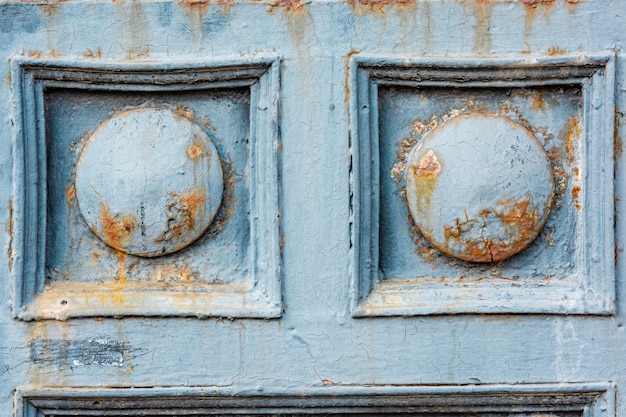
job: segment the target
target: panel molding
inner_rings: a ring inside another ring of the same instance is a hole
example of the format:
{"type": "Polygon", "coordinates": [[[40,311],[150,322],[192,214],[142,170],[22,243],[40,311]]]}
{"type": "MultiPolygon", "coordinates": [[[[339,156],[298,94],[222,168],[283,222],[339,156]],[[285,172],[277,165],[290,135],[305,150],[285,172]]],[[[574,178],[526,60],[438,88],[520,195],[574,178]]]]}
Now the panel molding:
{"type": "Polygon", "coordinates": [[[614,166],[613,143],[615,88],[615,60],[613,52],[552,57],[542,56],[488,59],[470,58],[411,58],[371,55],[354,55],[350,61],[352,180],[352,224],[351,309],[353,317],[486,313],[575,314],[611,315],[615,312],[614,192],[613,188],[614,166]],[[524,280],[494,279],[421,281],[412,277],[383,281],[379,275],[379,206],[381,181],[377,156],[379,151],[378,88],[384,86],[462,88],[482,88],[555,86],[574,85],[582,89],[584,135],[581,142],[581,162],[585,169],[583,209],[576,239],[581,266],[575,274],[548,279],[524,280]]]}
{"type": "Polygon", "coordinates": [[[104,416],[145,415],[181,416],[190,415],[240,415],[245,414],[264,415],[287,414],[342,414],[353,413],[366,414],[445,415],[455,413],[506,413],[510,415],[527,413],[548,414],[563,412],[578,413],[587,417],[615,417],[615,389],[611,383],[580,383],[576,384],[433,386],[348,386],[307,388],[289,391],[275,389],[265,390],[254,389],[237,391],[231,388],[200,387],[196,388],[86,389],[69,388],[59,389],[45,389],[18,388],[15,393],[15,417],[39,417],[83,414],[104,416]]]}
{"type": "Polygon", "coordinates": [[[11,257],[13,292],[12,307],[13,317],[26,320],[53,319],[65,320],[70,317],[99,316],[206,316],[274,318],[282,315],[278,183],[278,102],[280,57],[274,54],[261,54],[248,57],[224,58],[205,61],[146,62],[142,63],[73,61],[52,59],[39,59],[16,56],[11,60],[14,124],[14,198],[12,204],[13,243],[11,257]],[[61,88],[87,90],[94,93],[115,91],[142,92],[203,91],[247,86],[250,90],[250,188],[251,283],[243,284],[208,285],[195,291],[165,291],[130,287],[123,294],[123,302],[103,303],[94,299],[110,296],[111,288],[101,289],[69,284],[58,290],[45,288],[46,211],[49,207],[46,195],[46,158],[44,104],[45,91],[49,88],[61,88]],[[257,243],[262,235],[265,239],[262,245],[257,243]]]}

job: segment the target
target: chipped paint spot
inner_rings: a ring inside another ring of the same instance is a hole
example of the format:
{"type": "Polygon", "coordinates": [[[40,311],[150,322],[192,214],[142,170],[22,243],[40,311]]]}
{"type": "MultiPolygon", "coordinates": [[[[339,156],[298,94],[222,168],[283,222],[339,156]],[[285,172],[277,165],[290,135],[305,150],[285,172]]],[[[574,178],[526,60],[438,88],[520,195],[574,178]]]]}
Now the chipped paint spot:
{"type": "Polygon", "coordinates": [[[545,110],[546,108],[546,104],[541,93],[537,92],[533,94],[532,98],[533,100],[531,109],[535,110],[545,110]]]}
{"type": "Polygon", "coordinates": [[[100,336],[91,338],[66,340],[64,339],[38,339],[34,340],[29,343],[30,355],[30,360],[34,363],[48,366],[53,365],[72,368],[95,365],[100,366],[123,367],[128,360],[132,358],[132,352],[138,351],[138,349],[132,349],[126,342],[115,340],[105,336],[100,336]]]}

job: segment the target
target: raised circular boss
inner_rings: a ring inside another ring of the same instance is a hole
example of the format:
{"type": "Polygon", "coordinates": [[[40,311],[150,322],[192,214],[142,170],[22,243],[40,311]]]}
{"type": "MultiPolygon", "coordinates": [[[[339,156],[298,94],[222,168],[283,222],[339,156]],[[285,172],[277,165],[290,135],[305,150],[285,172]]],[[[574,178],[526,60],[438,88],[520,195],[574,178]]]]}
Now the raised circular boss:
{"type": "Polygon", "coordinates": [[[432,245],[447,255],[469,262],[496,262],[510,257],[526,248],[540,233],[550,214],[555,186],[550,161],[543,147],[530,131],[507,117],[480,113],[472,113],[450,119],[427,133],[409,155],[406,174],[406,195],[411,216],[422,234],[432,245]]]}
{"type": "Polygon", "coordinates": [[[137,256],[152,257],[173,253],[191,244],[204,233],[213,220],[221,203],[223,188],[223,172],[217,150],[209,137],[199,126],[187,118],[167,108],[154,108],[142,107],[119,113],[102,123],[86,142],[78,158],[75,176],[76,197],[80,211],[90,229],[105,243],[114,249],[137,256]]]}

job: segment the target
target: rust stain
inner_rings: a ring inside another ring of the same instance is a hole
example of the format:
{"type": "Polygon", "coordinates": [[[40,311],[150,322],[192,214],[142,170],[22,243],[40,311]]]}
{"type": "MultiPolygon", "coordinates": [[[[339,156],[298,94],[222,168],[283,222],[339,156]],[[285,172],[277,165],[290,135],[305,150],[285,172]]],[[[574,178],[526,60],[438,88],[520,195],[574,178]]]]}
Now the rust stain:
{"type": "Polygon", "coordinates": [[[422,216],[427,216],[430,211],[430,200],[436,184],[437,174],[441,171],[442,167],[433,150],[429,150],[420,160],[417,166],[411,168],[410,172],[414,179],[415,195],[417,199],[417,208],[422,216]]]}
{"type": "Polygon", "coordinates": [[[419,163],[413,170],[414,176],[418,178],[435,178],[437,174],[441,170],[441,166],[433,150],[429,150],[426,155],[422,157],[419,163]]]}
{"type": "Polygon", "coordinates": [[[444,226],[445,248],[441,248],[444,252],[452,254],[463,260],[471,262],[497,262],[505,259],[519,252],[525,248],[535,239],[543,224],[539,224],[537,217],[537,208],[532,206],[531,197],[515,201],[507,200],[498,203],[498,209],[490,208],[479,211],[478,218],[464,220],[456,219],[456,225],[444,226]],[[504,236],[497,240],[486,238],[479,239],[467,238],[466,234],[476,227],[483,227],[493,217],[499,219],[504,229],[504,236]],[[464,250],[452,253],[449,249],[452,240],[464,250]]]}
{"type": "Polygon", "coordinates": [[[187,151],[187,155],[192,159],[196,159],[200,157],[203,153],[203,151],[201,147],[197,145],[193,144],[188,147],[187,151]]]}
{"type": "Polygon", "coordinates": [[[111,245],[117,248],[122,248],[130,236],[137,227],[137,221],[135,217],[131,215],[110,215],[108,206],[104,203],[100,202],[101,213],[100,220],[104,234],[111,245]]]}
{"type": "Polygon", "coordinates": [[[120,285],[124,285],[126,282],[126,260],[127,254],[121,251],[117,252],[119,258],[120,266],[119,277],[119,281],[118,281],[120,285]]]}
{"type": "Polygon", "coordinates": [[[171,222],[168,226],[168,230],[159,237],[156,242],[170,241],[181,237],[185,233],[194,229],[196,220],[199,214],[203,215],[206,199],[206,193],[203,186],[200,190],[196,189],[183,193],[171,192],[170,195],[173,199],[166,207],[167,212],[169,213],[171,222]]]}
{"type": "Polygon", "coordinates": [[[354,11],[359,12],[366,12],[379,13],[385,16],[387,7],[392,7],[395,9],[405,10],[414,7],[418,2],[418,0],[347,0],[347,2],[354,11]]]}
{"type": "Polygon", "coordinates": [[[288,13],[295,14],[301,13],[305,12],[305,3],[301,0],[274,0],[269,6],[268,13],[274,13],[275,9],[281,9],[288,13]]]}
{"type": "Polygon", "coordinates": [[[579,199],[581,190],[580,186],[577,185],[572,188],[571,193],[573,200],[574,205],[577,210],[581,210],[581,205],[579,199]]]}
{"type": "Polygon", "coordinates": [[[474,6],[474,14],[476,18],[476,23],[474,27],[474,51],[478,54],[490,54],[492,51],[492,42],[490,30],[490,22],[492,10],[492,0],[473,0],[474,6]]]}
{"type": "Polygon", "coordinates": [[[100,59],[102,58],[102,54],[101,49],[99,46],[95,51],[95,52],[88,48],[87,51],[82,54],[84,58],[93,58],[100,59]]]}
{"type": "Polygon", "coordinates": [[[533,102],[531,108],[534,110],[545,110],[546,106],[546,104],[541,93],[537,92],[532,95],[533,102]]]}
{"type": "Polygon", "coordinates": [[[190,109],[184,106],[179,106],[175,109],[174,113],[176,120],[181,120],[181,118],[184,118],[193,121],[193,114],[190,109]]]}
{"type": "Polygon", "coordinates": [[[70,185],[65,189],[66,201],[67,207],[70,208],[71,203],[74,199],[76,194],[76,189],[74,185],[70,185]]]}
{"type": "Polygon", "coordinates": [[[573,163],[576,157],[576,141],[581,139],[582,133],[582,125],[579,116],[573,116],[569,118],[564,130],[561,135],[565,142],[566,162],[570,165],[573,163]]]}
{"type": "Polygon", "coordinates": [[[614,155],[615,159],[621,158],[623,151],[623,142],[620,137],[619,130],[620,132],[621,123],[623,115],[618,109],[615,105],[615,115],[616,115],[615,119],[614,128],[614,155]]]}
{"type": "Polygon", "coordinates": [[[149,57],[150,53],[150,51],[148,47],[145,48],[145,49],[138,51],[131,49],[130,48],[127,52],[127,58],[129,59],[142,58],[149,57]]]}
{"type": "Polygon", "coordinates": [[[566,51],[557,47],[558,46],[550,46],[547,51],[548,55],[553,56],[558,56],[565,55],[566,53],[566,51]]]}
{"type": "Polygon", "coordinates": [[[175,266],[169,266],[158,271],[157,274],[157,281],[163,283],[185,283],[198,282],[199,280],[197,272],[186,266],[184,267],[175,266]]]}
{"type": "Polygon", "coordinates": [[[177,2],[181,5],[182,5],[191,9],[198,9],[198,8],[206,10],[209,6],[211,2],[210,0],[177,0],[177,2]]]}
{"type": "Polygon", "coordinates": [[[48,22],[59,15],[60,11],[59,4],[58,6],[59,1],[48,1],[42,2],[37,4],[40,15],[48,22]]]}
{"type": "Polygon", "coordinates": [[[28,57],[33,58],[40,58],[42,57],[42,53],[39,51],[29,51],[28,56],[28,57]]]}
{"type": "Polygon", "coordinates": [[[349,101],[351,92],[350,91],[350,64],[351,58],[355,55],[357,55],[360,51],[351,50],[347,55],[345,59],[345,66],[344,70],[345,76],[345,86],[344,103],[347,103],[349,101]]]}
{"type": "Polygon", "coordinates": [[[397,184],[400,182],[406,170],[406,165],[408,156],[411,149],[413,148],[417,141],[415,137],[409,137],[401,141],[396,156],[396,162],[392,168],[391,172],[391,176],[397,184]]]}

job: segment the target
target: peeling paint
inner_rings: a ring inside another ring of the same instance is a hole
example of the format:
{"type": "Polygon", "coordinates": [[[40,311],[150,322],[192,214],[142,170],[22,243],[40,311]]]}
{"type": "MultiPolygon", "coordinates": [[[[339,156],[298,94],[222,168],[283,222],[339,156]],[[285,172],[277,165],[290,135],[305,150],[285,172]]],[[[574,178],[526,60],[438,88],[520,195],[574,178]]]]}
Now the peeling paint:
{"type": "Polygon", "coordinates": [[[65,340],[61,339],[37,339],[29,342],[30,359],[33,363],[39,365],[68,367],[72,369],[84,366],[124,367],[128,361],[141,349],[134,349],[126,342],[115,340],[105,336],[80,339],[65,340]]]}

